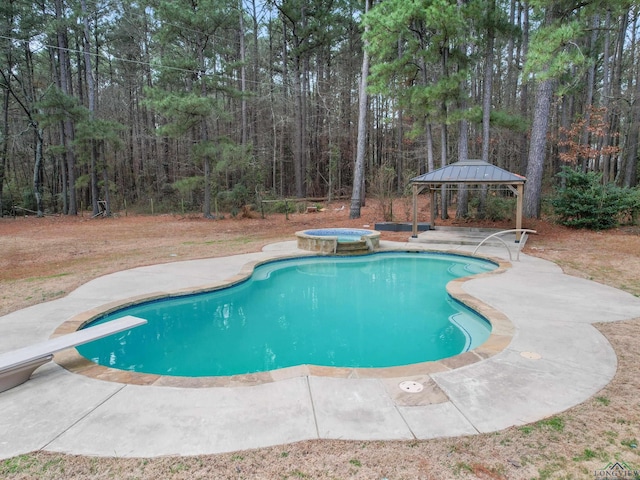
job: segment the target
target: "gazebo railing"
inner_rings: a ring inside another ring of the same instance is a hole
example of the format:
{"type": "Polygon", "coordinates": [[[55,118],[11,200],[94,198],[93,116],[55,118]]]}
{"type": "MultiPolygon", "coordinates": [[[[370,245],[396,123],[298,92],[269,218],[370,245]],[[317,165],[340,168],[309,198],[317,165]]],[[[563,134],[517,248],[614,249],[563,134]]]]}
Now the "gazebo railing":
{"type": "Polygon", "coordinates": [[[522,234],[517,244],[516,256],[516,260],[519,260],[519,254],[523,245],[525,244],[527,235],[531,233],[535,234],[538,232],[535,230],[518,228],[497,232],[492,234],[483,239],[476,247],[473,252],[474,255],[485,242],[493,238],[499,240],[506,247],[509,254],[509,260],[512,261],[512,255],[510,246],[499,236],[509,233],[518,233],[522,234]]]}

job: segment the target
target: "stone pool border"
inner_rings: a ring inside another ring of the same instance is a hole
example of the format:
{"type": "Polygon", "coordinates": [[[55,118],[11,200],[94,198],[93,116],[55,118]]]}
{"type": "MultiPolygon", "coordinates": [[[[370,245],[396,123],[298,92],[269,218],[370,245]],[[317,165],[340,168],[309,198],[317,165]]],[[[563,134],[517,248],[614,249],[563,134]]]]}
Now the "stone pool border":
{"type": "MultiPolygon", "coordinates": [[[[54,361],[68,371],[98,380],[144,386],[161,386],[187,388],[203,388],[259,385],[297,377],[314,376],[340,378],[368,378],[387,379],[409,377],[449,371],[485,360],[503,351],[510,344],[516,328],[505,314],[465,292],[462,287],[468,281],[505,272],[511,267],[511,263],[495,257],[462,253],[457,251],[404,248],[381,248],[374,253],[395,252],[440,254],[477,258],[490,261],[498,265],[497,270],[455,279],[449,282],[446,287],[447,293],[456,300],[486,318],[493,326],[488,340],[473,350],[445,359],[402,366],[381,368],[352,368],[309,365],[301,365],[264,372],[229,376],[199,377],[182,377],[124,371],[99,365],[83,357],[74,348],[54,354],[54,361]]],[[[270,262],[318,255],[311,252],[302,252],[296,254],[281,256],[246,263],[237,274],[222,281],[191,288],[140,295],[108,303],[76,315],[56,328],[50,338],[75,331],[100,317],[112,312],[138,303],[186,295],[209,292],[233,286],[247,280],[257,266],[270,262]]]]}
{"type": "Polygon", "coordinates": [[[380,243],[381,233],[375,230],[355,228],[314,228],[295,232],[298,249],[314,252],[321,255],[348,255],[368,253],[375,253],[380,247],[380,243]],[[339,241],[339,233],[353,234],[357,232],[361,234],[359,239],[343,242],[339,241]],[[321,231],[328,232],[324,234],[317,234],[321,231]]]}

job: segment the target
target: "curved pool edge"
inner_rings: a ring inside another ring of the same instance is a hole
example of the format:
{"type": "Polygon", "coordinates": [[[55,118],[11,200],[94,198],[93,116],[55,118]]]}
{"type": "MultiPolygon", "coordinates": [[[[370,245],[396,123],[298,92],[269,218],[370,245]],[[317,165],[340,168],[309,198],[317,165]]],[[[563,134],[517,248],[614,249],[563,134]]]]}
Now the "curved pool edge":
{"type": "MultiPolygon", "coordinates": [[[[489,338],[475,349],[444,359],[400,366],[379,368],[359,368],[310,365],[301,365],[263,372],[228,376],[200,377],[181,377],[133,372],[101,366],[80,355],[75,348],[54,354],[54,361],[69,372],[104,381],[143,386],[161,386],[187,388],[201,388],[260,385],[303,376],[314,376],[338,378],[366,378],[389,379],[422,376],[454,370],[491,358],[506,349],[513,339],[515,328],[506,315],[477,298],[465,292],[462,287],[467,281],[503,273],[511,267],[511,263],[500,258],[462,253],[456,251],[423,249],[403,244],[397,247],[388,243],[376,252],[426,252],[432,254],[443,254],[483,259],[496,264],[497,268],[492,271],[454,279],[447,284],[446,291],[452,298],[475,311],[489,321],[492,327],[489,338]]],[[[319,255],[313,252],[301,251],[294,254],[275,256],[245,263],[237,274],[220,281],[202,285],[197,287],[145,294],[108,303],[76,315],[55,328],[51,338],[78,330],[98,318],[116,310],[138,303],[179,296],[197,294],[227,288],[248,280],[256,267],[271,262],[319,255]]]]}

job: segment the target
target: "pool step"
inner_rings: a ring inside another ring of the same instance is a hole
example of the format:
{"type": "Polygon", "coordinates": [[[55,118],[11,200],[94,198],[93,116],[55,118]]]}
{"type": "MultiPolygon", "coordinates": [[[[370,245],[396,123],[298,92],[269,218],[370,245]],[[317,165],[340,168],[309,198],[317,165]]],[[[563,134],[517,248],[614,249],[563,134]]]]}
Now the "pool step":
{"type": "Polygon", "coordinates": [[[338,242],[336,252],[337,255],[359,255],[371,253],[365,241],[354,241],[352,242],[338,242]]]}

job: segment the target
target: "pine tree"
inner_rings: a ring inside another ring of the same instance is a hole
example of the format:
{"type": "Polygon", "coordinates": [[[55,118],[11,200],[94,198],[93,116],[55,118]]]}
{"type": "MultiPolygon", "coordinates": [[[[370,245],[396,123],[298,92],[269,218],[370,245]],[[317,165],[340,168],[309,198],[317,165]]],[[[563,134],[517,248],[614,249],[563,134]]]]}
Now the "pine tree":
{"type": "Polygon", "coordinates": [[[212,163],[218,150],[216,144],[229,141],[218,133],[218,120],[225,115],[220,98],[224,93],[233,95],[236,91],[225,83],[222,74],[227,67],[225,50],[228,46],[221,41],[224,29],[239,22],[234,20],[238,14],[235,1],[203,0],[194,2],[183,0],[179,1],[161,1],[157,7],[157,17],[160,23],[159,35],[161,42],[162,58],[161,77],[156,87],[148,90],[148,103],[167,119],[167,124],[159,132],[177,138],[190,134],[194,144],[191,152],[193,160],[201,167],[204,189],[203,214],[206,218],[212,218],[212,163]]]}

